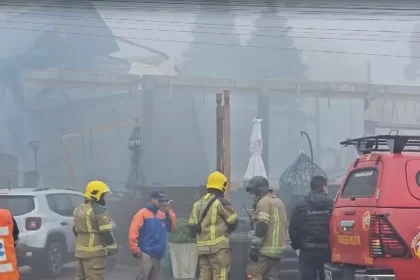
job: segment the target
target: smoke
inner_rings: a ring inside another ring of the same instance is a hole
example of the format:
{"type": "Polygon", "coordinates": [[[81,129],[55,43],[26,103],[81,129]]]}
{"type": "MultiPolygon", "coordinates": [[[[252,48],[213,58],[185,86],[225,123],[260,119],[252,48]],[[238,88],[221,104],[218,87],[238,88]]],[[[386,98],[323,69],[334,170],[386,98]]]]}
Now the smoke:
{"type": "Polygon", "coordinates": [[[2,86],[0,89],[0,153],[11,154],[19,158],[21,169],[25,170],[33,168],[31,158],[32,153],[28,143],[31,139],[32,135],[32,123],[30,115],[25,108],[24,103],[20,102],[9,88],[2,86]]]}

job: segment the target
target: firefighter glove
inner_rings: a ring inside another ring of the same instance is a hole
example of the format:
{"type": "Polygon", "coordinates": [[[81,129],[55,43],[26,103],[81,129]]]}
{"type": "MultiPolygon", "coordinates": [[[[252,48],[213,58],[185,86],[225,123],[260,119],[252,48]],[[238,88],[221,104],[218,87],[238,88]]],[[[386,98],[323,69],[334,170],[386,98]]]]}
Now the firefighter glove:
{"type": "Polygon", "coordinates": [[[259,250],[255,249],[251,249],[249,255],[250,260],[253,262],[258,262],[258,260],[259,250]]]}
{"type": "Polygon", "coordinates": [[[118,247],[116,243],[115,245],[107,246],[106,247],[108,254],[109,257],[113,258],[117,255],[118,249],[118,247]]]}
{"type": "Polygon", "coordinates": [[[142,253],[140,252],[136,252],[138,253],[133,253],[133,257],[136,258],[141,258],[142,257],[142,253]]]}

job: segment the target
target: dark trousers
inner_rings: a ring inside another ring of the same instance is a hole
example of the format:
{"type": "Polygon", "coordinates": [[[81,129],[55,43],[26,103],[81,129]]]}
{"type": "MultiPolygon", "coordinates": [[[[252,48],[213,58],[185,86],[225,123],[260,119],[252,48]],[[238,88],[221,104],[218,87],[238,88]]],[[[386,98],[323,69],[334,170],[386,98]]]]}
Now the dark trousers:
{"type": "Polygon", "coordinates": [[[326,251],[310,250],[300,251],[299,260],[299,269],[301,276],[301,280],[325,280],[324,265],[328,261],[329,257],[329,253],[326,251]]]}

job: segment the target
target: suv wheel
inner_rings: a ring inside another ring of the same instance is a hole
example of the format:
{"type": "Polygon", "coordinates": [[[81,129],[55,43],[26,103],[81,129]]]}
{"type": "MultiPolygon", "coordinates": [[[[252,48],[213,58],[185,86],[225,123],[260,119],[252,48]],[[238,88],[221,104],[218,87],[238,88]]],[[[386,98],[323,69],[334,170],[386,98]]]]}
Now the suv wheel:
{"type": "Polygon", "coordinates": [[[43,266],[45,272],[44,272],[47,276],[56,277],[60,275],[62,271],[64,263],[64,254],[63,245],[59,242],[51,242],[46,249],[46,257],[45,262],[43,266]]]}

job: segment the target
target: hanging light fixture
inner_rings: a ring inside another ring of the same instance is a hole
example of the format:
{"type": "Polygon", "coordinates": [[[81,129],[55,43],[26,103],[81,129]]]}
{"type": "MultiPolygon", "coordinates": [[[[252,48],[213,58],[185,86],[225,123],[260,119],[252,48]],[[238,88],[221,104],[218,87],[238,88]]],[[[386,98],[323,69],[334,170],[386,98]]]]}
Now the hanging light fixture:
{"type": "Polygon", "coordinates": [[[136,119],[135,122],[135,126],[133,130],[133,132],[128,142],[128,147],[130,150],[133,149],[140,147],[141,143],[141,131],[140,124],[138,119],[136,119]]]}

